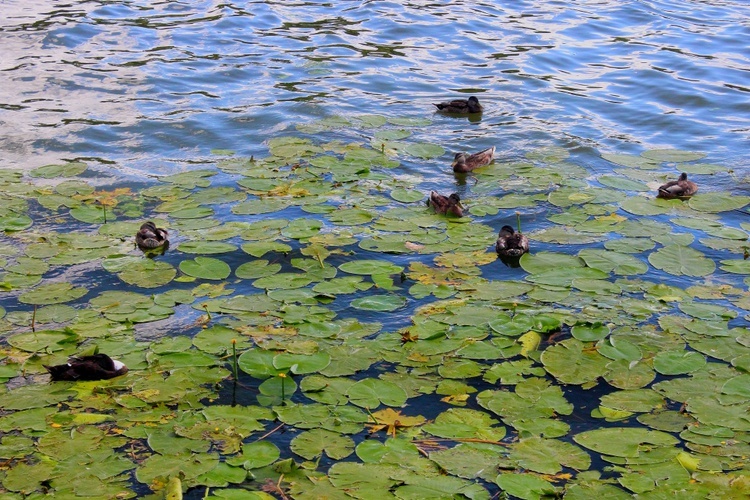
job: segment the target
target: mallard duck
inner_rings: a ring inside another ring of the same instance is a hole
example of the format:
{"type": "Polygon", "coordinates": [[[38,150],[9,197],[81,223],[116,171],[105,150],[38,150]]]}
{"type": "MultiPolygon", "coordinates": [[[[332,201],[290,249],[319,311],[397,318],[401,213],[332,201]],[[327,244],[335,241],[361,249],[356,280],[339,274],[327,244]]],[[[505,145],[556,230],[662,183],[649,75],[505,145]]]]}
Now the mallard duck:
{"type": "Polygon", "coordinates": [[[438,193],[435,191],[431,191],[428,204],[432,206],[436,213],[453,215],[459,217],[463,216],[462,207],[458,193],[453,193],[447,197],[438,193]]]}
{"type": "Polygon", "coordinates": [[[141,226],[135,237],[136,243],[141,249],[150,250],[158,248],[168,243],[168,232],[162,228],[157,228],[153,222],[149,221],[141,226]]]}
{"type": "Polygon", "coordinates": [[[100,353],[88,356],[70,358],[67,364],[52,366],[44,366],[51,376],[52,381],[75,381],[79,380],[86,381],[100,380],[113,378],[127,373],[128,369],[122,362],[112,359],[106,354],[100,353]]]}
{"type": "Polygon", "coordinates": [[[667,199],[681,198],[682,199],[689,198],[697,192],[698,188],[697,184],[687,179],[687,174],[683,172],[677,181],[671,181],[659,187],[657,197],[667,199]]]}
{"type": "Polygon", "coordinates": [[[469,154],[462,152],[455,155],[452,165],[453,171],[457,173],[465,173],[490,164],[494,158],[495,146],[473,154],[469,154]]]}
{"type": "Polygon", "coordinates": [[[473,114],[482,112],[483,108],[475,96],[472,96],[467,99],[460,99],[439,103],[433,103],[433,105],[437,107],[439,111],[446,113],[461,114],[473,114]]]}
{"type": "Polygon", "coordinates": [[[516,258],[521,256],[529,251],[529,242],[527,237],[521,233],[520,224],[520,214],[517,212],[517,219],[518,233],[512,227],[508,225],[503,226],[500,231],[496,243],[496,252],[502,257],[507,257],[516,258]]]}

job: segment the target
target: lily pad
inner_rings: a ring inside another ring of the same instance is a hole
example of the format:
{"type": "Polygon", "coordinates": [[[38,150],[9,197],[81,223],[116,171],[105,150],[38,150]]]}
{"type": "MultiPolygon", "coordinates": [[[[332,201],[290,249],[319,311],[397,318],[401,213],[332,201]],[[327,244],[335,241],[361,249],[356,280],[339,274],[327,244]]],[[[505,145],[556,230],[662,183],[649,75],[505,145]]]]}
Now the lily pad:
{"type": "Polygon", "coordinates": [[[648,260],[655,267],[675,275],[700,276],[705,276],[714,272],[715,268],[715,263],[706,257],[702,252],[686,246],[672,244],[661,248],[649,255],[648,260]]]}
{"type": "Polygon", "coordinates": [[[231,271],[229,265],[222,261],[214,258],[198,256],[193,260],[185,260],[180,263],[179,267],[182,272],[193,277],[212,280],[221,280],[228,277],[231,271]]]}

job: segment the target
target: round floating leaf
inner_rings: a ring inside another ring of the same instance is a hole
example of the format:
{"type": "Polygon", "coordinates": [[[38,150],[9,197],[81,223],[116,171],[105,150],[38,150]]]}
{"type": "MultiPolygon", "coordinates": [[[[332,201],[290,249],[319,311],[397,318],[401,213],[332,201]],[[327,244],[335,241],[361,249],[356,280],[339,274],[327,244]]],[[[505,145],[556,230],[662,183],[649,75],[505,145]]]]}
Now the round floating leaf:
{"type": "Polygon", "coordinates": [[[167,262],[157,261],[150,259],[141,259],[137,263],[129,265],[126,269],[118,274],[118,275],[124,282],[144,288],[155,288],[169,283],[176,275],[176,269],[167,262]]]}
{"type": "Polygon", "coordinates": [[[667,245],[650,254],[648,258],[649,262],[655,267],[675,275],[700,276],[705,276],[714,272],[715,268],[715,263],[709,259],[701,252],[689,247],[678,245],[667,245]]]}
{"type": "Polygon", "coordinates": [[[584,262],[576,256],[566,254],[542,251],[532,254],[527,253],[522,256],[519,262],[522,268],[529,273],[533,274],[565,267],[584,267],[584,262]]]}
{"type": "Polygon", "coordinates": [[[541,359],[546,370],[561,382],[567,384],[582,384],[594,381],[606,371],[606,364],[610,361],[597,352],[584,349],[585,345],[577,339],[569,339],[546,349],[542,354],[541,359]]]}
{"type": "Polygon", "coordinates": [[[238,278],[245,279],[256,279],[273,275],[277,273],[281,270],[281,265],[277,263],[270,264],[268,260],[257,260],[244,263],[237,267],[235,274],[238,278]]]}
{"type": "Polygon", "coordinates": [[[274,352],[263,350],[259,348],[255,348],[247,351],[238,357],[238,365],[241,370],[250,375],[256,378],[266,378],[277,375],[279,372],[274,365],[274,358],[276,354],[274,352]]]}
{"type": "Polygon", "coordinates": [[[329,354],[325,352],[318,352],[311,355],[284,353],[276,355],[273,360],[273,364],[276,369],[283,372],[290,371],[295,374],[305,374],[318,372],[326,368],[331,363],[331,358],[329,354]]]}
{"type": "Polygon", "coordinates": [[[703,355],[695,351],[673,350],[659,352],[654,359],[654,369],[663,375],[675,375],[691,373],[700,369],[706,365],[706,361],[703,355]]]}
{"type": "Polygon", "coordinates": [[[630,255],[621,253],[596,249],[584,249],[578,254],[586,263],[590,267],[606,272],[613,272],[616,274],[625,275],[644,274],[648,269],[648,265],[636,258],[630,255]]]}
{"type": "Polygon", "coordinates": [[[643,183],[626,178],[607,175],[603,175],[598,178],[599,182],[604,185],[622,190],[631,191],[638,191],[640,192],[649,191],[649,188],[643,183]]]}
{"type": "Polygon", "coordinates": [[[292,439],[290,446],[291,450],[297,454],[309,460],[311,460],[325,453],[329,457],[334,460],[340,460],[350,455],[354,450],[355,442],[350,438],[341,434],[323,429],[315,429],[304,432],[292,439]]]}
{"type": "Polygon", "coordinates": [[[93,224],[102,224],[106,221],[116,219],[109,209],[105,212],[105,209],[104,205],[95,204],[82,204],[70,210],[70,215],[80,221],[93,224]]]}
{"type": "Polygon", "coordinates": [[[212,280],[221,280],[227,278],[231,271],[229,265],[222,261],[214,258],[197,256],[194,260],[185,260],[180,263],[179,267],[182,272],[193,277],[212,280]]]}
{"type": "Polygon", "coordinates": [[[592,341],[597,341],[603,339],[609,335],[610,331],[609,327],[607,325],[597,324],[590,325],[589,323],[585,325],[576,325],[571,330],[572,335],[577,339],[585,342],[592,341]]]}
{"type": "Polygon", "coordinates": [[[731,260],[722,260],[720,268],[725,271],[730,273],[743,274],[750,274],[750,260],[729,259],[731,260]]]}
{"type": "Polygon", "coordinates": [[[280,458],[280,451],[276,445],[267,441],[260,441],[251,443],[243,443],[242,448],[242,453],[240,456],[229,458],[225,461],[230,465],[237,466],[241,466],[248,470],[263,467],[271,464],[280,458]]]}
{"type": "Polygon", "coordinates": [[[634,215],[649,216],[666,214],[672,211],[673,207],[682,203],[680,200],[665,200],[658,198],[649,198],[642,196],[635,196],[627,199],[620,204],[622,209],[634,215]]]}
{"type": "Polygon", "coordinates": [[[415,144],[409,144],[406,148],[406,152],[411,155],[424,159],[429,159],[441,156],[445,153],[445,149],[441,146],[429,143],[419,143],[415,144]]]}
{"type": "Polygon", "coordinates": [[[714,213],[739,209],[750,203],[750,197],[746,196],[732,194],[724,192],[709,192],[711,193],[697,194],[689,199],[688,204],[692,209],[704,212],[714,213]]]}
{"type": "Polygon", "coordinates": [[[69,283],[53,283],[42,285],[21,295],[18,300],[23,303],[29,304],[42,305],[54,304],[68,302],[82,297],[89,291],[85,288],[81,287],[74,287],[69,283]]]}
{"type": "Polygon", "coordinates": [[[532,474],[510,473],[504,473],[497,476],[495,481],[502,490],[510,495],[526,500],[536,500],[548,496],[552,497],[556,495],[556,488],[548,481],[542,478],[532,474]]]}
{"type": "Polygon", "coordinates": [[[340,264],[339,269],[350,274],[367,275],[386,275],[400,273],[403,271],[403,267],[398,266],[389,261],[379,260],[356,260],[340,264]]]}
{"type": "Polygon", "coordinates": [[[30,227],[33,223],[32,219],[28,216],[11,213],[0,217],[0,231],[11,232],[21,231],[30,227]]]}
{"type": "Polygon", "coordinates": [[[367,378],[359,381],[354,384],[347,390],[346,394],[352,404],[362,407],[373,409],[377,408],[381,403],[388,406],[396,407],[400,407],[404,405],[408,397],[404,389],[392,382],[385,381],[380,379],[367,378]]]}
{"type": "Polygon", "coordinates": [[[380,311],[384,312],[393,311],[406,305],[407,302],[405,298],[401,296],[393,294],[382,294],[380,295],[375,295],[359,298],[352,301],[351,306],[357,309],[373,311],[380,311]]]}
{"type": "Polygon", "coordinates": [[[44,178],[67,177],[71,177],[79,175],[87,169],[87,164],[80,162],[70,162],[72,163],[60,164],[52,164],[36,168],[29,173],[30,177],[44,178]]]}
{"type": "Polygon", "coordinates": [[[668,433],[632,427],[624,428],[608,428],[585,431],[573,436],[573,440],[580,445],[599,453],[606,455],[618,457],[638,457],[641,452],[651,448],[643,445],[650,445],[656,448],[661,447],[671,447],[678,443],[677,439],[668,433]]]}
{"type": "Polygon", "coordinates": [[[411,203],[422,200],[425,196],[420,191],[412,190],[401,188],[396,189],[392,190],[390,194],[392,198],[398,201],[405,203],[411,203]]]}
{"type": "Polygon", "coordinates": [[[703,153],[674,149],[655,149],[653,150],[648,150],[641,153],[643,157],[656,162],[685,162],[698,160],[707,156],[703,153]]]}
{"type": "Polygon", "coordinates": [[[230,252],[237,250],[235,245],[227,243],[215,241],[190,241],[181,243],[176,249],[184,253],[201,254],[216,254],[230,252]]]}

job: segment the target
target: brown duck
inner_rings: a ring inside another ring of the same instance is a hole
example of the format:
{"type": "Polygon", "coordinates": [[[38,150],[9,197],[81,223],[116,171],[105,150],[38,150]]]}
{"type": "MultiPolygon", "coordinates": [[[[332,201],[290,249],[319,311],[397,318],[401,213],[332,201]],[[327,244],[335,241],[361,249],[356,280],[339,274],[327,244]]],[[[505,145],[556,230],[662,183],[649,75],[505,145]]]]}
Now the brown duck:
{"type": "Polygon", "coordinates": [[[475,96],[472,96],[467,99],[460,99],[439,103],[433,103],[433,105],[437,107],[439,111],[452,114],[473,114],[482,112],[483,108],[475,96]]]}
{"type": "Polygon", "coordinates": [[[153,222],[149,221],[141,226],[135,237],[137,246],[143,250],[150,250],[158,248],[168,243],[168,232],[162,228],[157,228],[153,222]]]}
{"type": "Polygon", "coordinates": [[[100,353],[88,356],[70,358],[67,364],[51,366],[44,365],[44,368],[48,371],[51,376],[52,381],[89,381],[109,379],[128,373],[128,369],[122,362],[111,359],[108,355],[100,353]]]}
{"type": "Polygon", "coordinates": [[[521,233],[520,226],[520,214],[517,213],[517,217],[518,233],[512,227],[508,225],[503,226],[500,231],[496,243],[496,252],[502,257],[508,257],[515,258],[521,256],[529,251],[529,242],[527,237],[521,233]]]}
{"type": "Polygon", "coordinates": [[[683,172],[677,181],[671,181],[659,187],[657,197],[667,199],[672,199],[676,198],[685,199],[690,197],[696,193],[698,189],[697,184],[687,179],[687,174],[683,172]]]}
{"type": "Polygon", "coordinates": [[[463,217],[463,208],[461,204],[459,195],[456,193],[446,196],[440,194],[435,191],[431,191],[428,204],[432,206],[436,213],[452,215],[459,217],[463,217]]]}
{"type": "Polygon", "coordinates": [[[478,168],[488,165],[491,163],[494,157],[495,147],[492,147],[473,154],[469,154],[462,152],[455,155],[452,165],[453,171],[456,173],[466,173],[478,168]]]}

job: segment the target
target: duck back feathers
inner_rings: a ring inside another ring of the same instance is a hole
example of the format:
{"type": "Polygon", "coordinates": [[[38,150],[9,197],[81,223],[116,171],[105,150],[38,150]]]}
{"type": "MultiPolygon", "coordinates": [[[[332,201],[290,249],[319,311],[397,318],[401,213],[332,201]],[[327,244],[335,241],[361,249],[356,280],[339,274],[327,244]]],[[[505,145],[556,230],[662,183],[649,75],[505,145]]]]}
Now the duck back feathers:
{"type": "Polygon", "coordinates": [[[50,373],[52,381],[75,381],[79,380],[86,381],[101,380],[113,378],[127,373],[128,369],[122,362],[111,359],[107,354],[99,354],[85,356],[78,358],[71,358],[67,364],[51,366],[44,365],[45,369],[50,373]]]}

